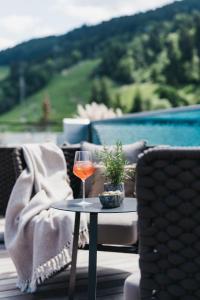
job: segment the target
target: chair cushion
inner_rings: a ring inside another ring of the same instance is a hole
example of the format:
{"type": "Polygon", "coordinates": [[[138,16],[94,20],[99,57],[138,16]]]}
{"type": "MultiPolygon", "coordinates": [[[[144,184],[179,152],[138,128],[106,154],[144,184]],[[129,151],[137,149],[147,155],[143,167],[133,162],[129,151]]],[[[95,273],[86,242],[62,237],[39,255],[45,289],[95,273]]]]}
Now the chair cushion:
{"type": "Polygon", "coordinates": [[[124,300],[140,300],[140,293],[139,289],[140,273],[138,269],[138,272],[131,275],[125,280],[124,289],[124,300]]]}
{"type": "Polygon", "coordinates": [[[4,242],[4,232],[5,222],[5,218],[0,216],[0,243],[4,242]]]}
{"type": "MultiPolygon", "coordinates": [[[[137,214],[135,213],[117,214],[112,214],[108,213],[110,214],[99,214],[98,217],[98,243],[101,244],[105,244],[128,245],[135,244],[137,241],[138,236],[137,233],[137,214]]],[[[0,243],[5,241],[4,240],[4,236],[5,218],[1,217],[0,218],[0,243]]]]}
{"type": "MultiPolygon", "coordinates": [[[[123,149],[125,157],[129,164],[134,164],[136,163],[138,159],[138,155],[143,152],[146,148],[146,141],[138,141],[136,142],[131,144],[123,145],[123,149]]],[[[100,145],[96,145],[91,143],[86,142],[82,142],[81,145],[81,149],[84,151],[89,151],[92,153],[92,157],[94,161],[98,162],[99,160],[96,154],[98,151],[102,151],[104,146],[100,145]]],[[[111,150],[116,146],[114,145],[113,146],[109,146],[107,147],[111,150]]]]}
{"type": "Polygon", "coordinates": [[[127,245],[131,245],[136,243],[138,238],[137,229],[137,213],[130,213],[122,214],[124,213],[118,214],[107,213],[105,214],[98,214],[98,243],[100,244],[104,244],[127,245]]]}

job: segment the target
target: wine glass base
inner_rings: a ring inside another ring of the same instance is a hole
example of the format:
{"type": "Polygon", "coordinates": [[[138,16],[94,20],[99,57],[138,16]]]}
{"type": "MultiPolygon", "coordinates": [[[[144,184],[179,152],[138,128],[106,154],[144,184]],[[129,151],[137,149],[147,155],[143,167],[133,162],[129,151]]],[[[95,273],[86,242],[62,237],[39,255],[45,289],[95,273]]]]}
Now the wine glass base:
{"type": "Polygon", "coordinates": [[[75,203],[80,206],[85,206],[92,205],[92,203],[85,201],[80,201],[79,203],[75,203]]]}

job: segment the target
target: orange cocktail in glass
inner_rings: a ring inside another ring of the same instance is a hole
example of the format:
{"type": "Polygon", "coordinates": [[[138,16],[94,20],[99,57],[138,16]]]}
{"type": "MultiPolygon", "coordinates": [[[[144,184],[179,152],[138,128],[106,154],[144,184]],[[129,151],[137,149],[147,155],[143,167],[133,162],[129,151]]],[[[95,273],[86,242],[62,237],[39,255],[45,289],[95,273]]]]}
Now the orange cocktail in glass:
{"type": "Polygon", "coordinates": [[[85,180],[93,174],[95,170],[93,163],[90,161],[77,161],[74,163],[73,172],[74,174],[82,180],[85,180]]]}
{"type": "Polygon", "coordinates": [[[83,188],[83,198],[81,202],[80,201],[80,205],[86,205],[91,204],[85,201],[85,180],[95,172],[95,168],[92,161],[91,154],[89,151],[76,151],[75,156],[73,169],[73,173],[82,180],[83,188]]]}

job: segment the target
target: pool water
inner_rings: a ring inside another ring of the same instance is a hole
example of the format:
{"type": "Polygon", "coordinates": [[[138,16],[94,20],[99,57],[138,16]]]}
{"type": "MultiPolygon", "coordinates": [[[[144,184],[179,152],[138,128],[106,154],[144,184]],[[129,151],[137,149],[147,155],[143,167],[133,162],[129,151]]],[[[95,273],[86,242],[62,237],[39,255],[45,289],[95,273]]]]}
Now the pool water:
{"type": "Polygon", "coordinates": [[[112,144],[119,140],[124,144],[128,144],[142,139],[147,141],[149,145],[159,145],[182,146],[200,146],[200,107],[199,109],[179,111],[164,112],[150,116],[134,117],[128,117],[112,120],[92,122],[92,142],[99,144],[112,144]]]}
{"type": "Polygon", "coordinates": [[[158,119],[179,120],[188,121],[186,120],[200,121],[200,109],[192,109],[194,110],[187,109],[189,110],[169,112],[163,113],[158,114],[151,117],[153,119],[158,119]]]}

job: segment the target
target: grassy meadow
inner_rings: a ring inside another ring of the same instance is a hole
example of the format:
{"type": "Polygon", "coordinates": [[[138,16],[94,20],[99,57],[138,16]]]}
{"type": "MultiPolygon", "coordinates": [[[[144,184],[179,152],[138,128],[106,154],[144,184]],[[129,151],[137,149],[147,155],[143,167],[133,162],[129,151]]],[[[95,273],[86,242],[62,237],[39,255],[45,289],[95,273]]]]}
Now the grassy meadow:
{"type": "MultiPolygon", "coordinates": [[[[77,64],[71,68],[64,70],[59,74],[58,74],[41,90],[25,100],[24,103],[18,105],[8,113],[3,114],[0,118],[0,122],[16,122],[20,121],[23,122],[27,121],[32,122],[39,122],[42,117],[42,104],[45,98],[49,99],[51,104],[50,117],[51,121],[61,122],[64,117],[71,117],[75,115],[77,104],[85,104],[89,101],[91,89],[91,74],[98,64],[99,60],[88,60],[77,64]]],[[[125,110],[129,111],[132,105],[133,97],[139,88],[141,95],[144,98],[152,97],[154,91],[156,86],[155,84],[147,83],[133,84],[118,86],[111,82],[111,94],[112,102],[115,102],[116,95],[120,96],[121,105],[124,105],[125,110]]]]}
{"type": "MultiPolygon", "coordinates": [[[[43,114],[42,103],[48,98],[51,106],[49,118],[53,124],[50,130],[62,131],[62,119],[66,117],[73,117],[76,113],[77,104],[85,104],[89,102],[92,82],[91,77],[95,69],[99,65],[99,60],[87,60],[79,63],[68,69],[64,69],[60,73],[55,75],[49,83],[43,88],[32,96],[27,98],[24,102],[18,105],[10,111],[0,116],[0,123],[16,123],[16,125],[12,126],[7,125],[6,130],[17,131],[27,130],[22,123],[29,122],[40,124],[43,114]]],[[[115,105],[117,95],[120,99],[120,102],[123,107],[125,112],[129,112],[133,104],[135,96],[139,90],[140,96],[145,104],[149,99],[155,101],[159,100],[156,94],[157,84],[149,82],[118,85],[111,81],[110,82],[110,95],[112,104],[115,105]]],[[[189,104],[194,104],[199,97],[200,89],[188,85],[177,90],[181,96],[187,98],[189,104]]],[[[8,74],[8,69],[0,67],[0,76],[2,78],[8,74]]]]}
{"type": "Polygon", "coordinates": [[[6,121],[9,122],[27,121],[32,122],[39,122],[42,117],[42,104],[44,100],[47,96],[51,104],[50,115],[50,120],[53,121],[61,122],[64,117],[69,117],[74,115],[78,103],[87,103],[90,94],[91,82],[90,77],[93,70],[99,62],[95,60],[89,60],[80,63],[71,68],[67,70],[63,70],[60,74],[55,75],[51,81],[41,90],[25,100],[24,103],[18,105],[14,109],[0,117],[0,122],[6,121]]]}

